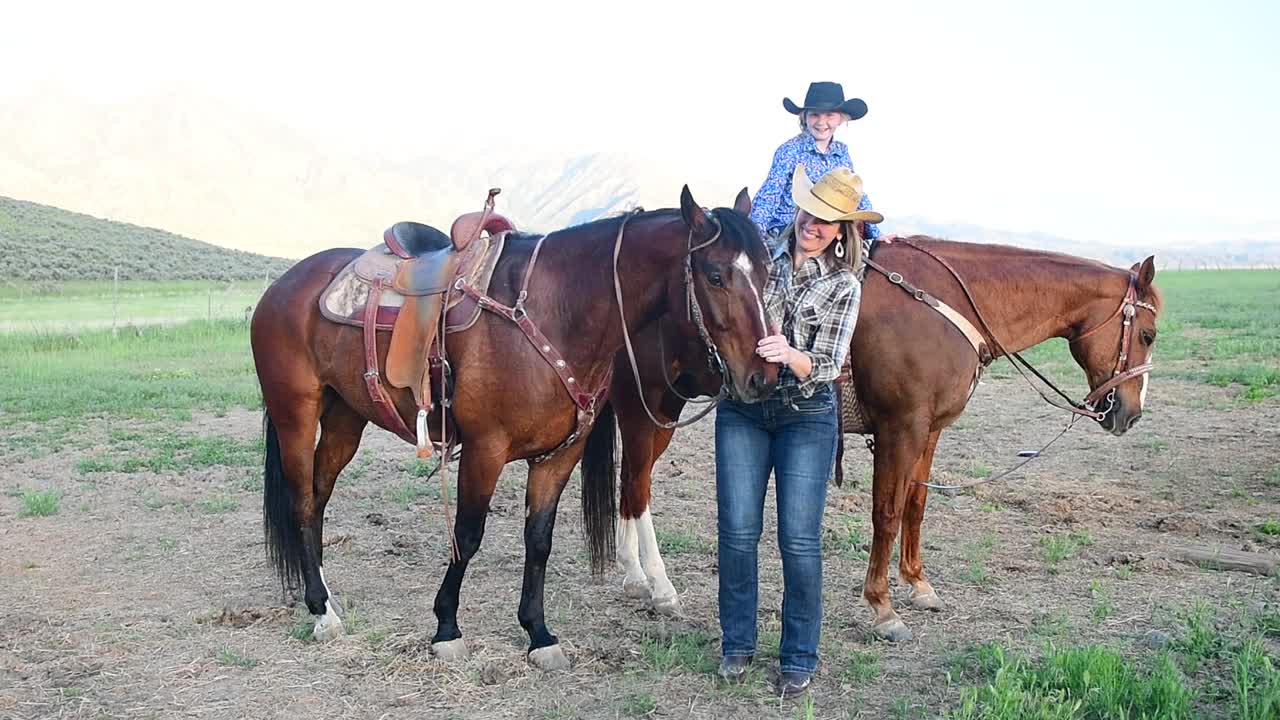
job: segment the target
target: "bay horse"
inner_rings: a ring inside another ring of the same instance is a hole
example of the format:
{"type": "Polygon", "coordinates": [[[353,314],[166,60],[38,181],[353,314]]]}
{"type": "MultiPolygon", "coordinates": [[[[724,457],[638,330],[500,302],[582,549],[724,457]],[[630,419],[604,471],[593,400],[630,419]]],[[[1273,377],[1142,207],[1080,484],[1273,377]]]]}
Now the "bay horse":
{"type": "MultiPolygon", "coordinates": [[[[876,637],[896,642],[910,640],[912,632],[893,609],[887,587],[891,549],[901,530],[899,577],[911,587],[910,606],[915,609],[941,610],[941,599],[926,577],[920,551],[920,534],[934,454],[941,432],[961,415],[975,387],[980,368],[996,357],[1015,354],[1050,338],[1065,338],[1091,389],[1088,409],[1074,408],[1098,421],[1103,429],[1120,437],[1140,419],[1145,401],[1161,296],[1155,284],[1153,256],[1127,270],[1068,255],[999,245],[963,243],[917,236],[875,243],[874,263],[890,272],[867,272],[856,331],[851,342],[852,381],[865,426],[844,430],[871,435],[874,441],[872,496],[873,542],[862,595],[876,613],[871,630],[876,637]],[[935,309],[894,284],[913,285],[960,312],[981,334],[984,345],[979,351],[956,326],[935,309]]],[[[625,574],[624,595],[649,600],[657,612],[678,613],[679,601],[660,556],[649,511],[651,470],[672,439],[673,429],[657,426],[645,413],[642,399],[663,423],[679,418],[687,397],[714,393],[719,383],[706,370],[706,358],[677,318],[646,328],[640,393],[628,375],[617,376],[610,396],[623,442],[618,562],[625,574]]],[[[597,461],[584,464],[584,473],[609,467],[597,461]]],[[[592,433],[611,433],[613,429],[599,424],[592,433]]]]}
{"type": "MultiPolygon", "coordinates": [[[[461,446],[457,483],[456,549],[433,604],[438,623],[431,645],[434,656],[450,660],[467,655],[457,618],[460,591],[467,565],[479,548],[492,495],[503,466],[512,460],[529,459],[524,539],[526,552],[518,620],[529,636],[528,661],[543,669],[566,669],[570,664],[544,622],[543,589],[559,498],[589,439],[578,406],[565,388],[604,389],[626,337],[665,312],[696,313],[728,372],[727,386],[747,403],[766,397],[776,382],[778,370],[755,354],[756,343],[766,334],[759,291],[768,273],[766,248],[742,208],[750,206],[744,188],[733,208],[702,209],[685,186],[678,210],[640,211],[539,236],[513,234],[508,238],[487,292],[495,302],[517,310],[539,327],[547,345],[538,348],[510,316],[485,311],[471,328],[449,335],[448,358],[454,368],[452,409],[461,446]],[[554,345],[563,362],[551,362],[545,354],[554,345]],[[559,373],[567,365],[577,376],[559,373]]],[[[316,639],[329,639],[343,631],[323,574],[323,516],[339,473],[352,459],[368,422],[392,431],[366,390],[362,329],[325,320],[317,302],[330,280],[362,251],[331,248],[300,261],[273,283],[259,302],[251,321],[251,344],[265,409],[264,530],[268,553],[283,582],[303,583],[316,639]]],[[[604,486],[583,486],[583,512],[593,569],[602,569],[614,550],[614,480],[608,472],[604,486]]],[[[390,390],[394,406],[408,425],[418,408],[410,390],[390,390]]],[[[384,374],[389,337],[379,332],[377,363],[384,374]]]]}

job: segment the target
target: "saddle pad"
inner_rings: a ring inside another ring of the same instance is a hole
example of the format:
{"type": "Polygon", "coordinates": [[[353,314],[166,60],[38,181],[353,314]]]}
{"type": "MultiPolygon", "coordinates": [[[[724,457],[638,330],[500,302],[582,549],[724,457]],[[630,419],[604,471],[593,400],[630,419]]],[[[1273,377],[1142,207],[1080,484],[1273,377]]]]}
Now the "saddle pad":
{"type": "MultiPolygon", "coordinates": [[[[327,320],[358,327],[363,327],[363,313],[370,290],[370,284],[357,274],[356,263],[366,256],[361,256],[341,270],[322,293],[319,302],[321,313],[327,320]]],[[[391,330],[395,322],[400,307],[404,301],[404,297],[389,288],[384,288],[379,300],[376,323],[376,330],[391,330]]]]}
{"type": "Polygon", "coordinates": [[[845,434],[868,434],[870,430],[868,423],[863,415],[854,385],[851,380],[841,384],[839,394],[842,429],[845,434]]]}
{"type": "Polygon", "coordinates": [[[856,389],[852,377],[851,354],[846,359],[835,382],[837,391],[842,432],[846,434],[868,434],[870,430],[869,423],[866,418],[856,394],[856,389]]]}

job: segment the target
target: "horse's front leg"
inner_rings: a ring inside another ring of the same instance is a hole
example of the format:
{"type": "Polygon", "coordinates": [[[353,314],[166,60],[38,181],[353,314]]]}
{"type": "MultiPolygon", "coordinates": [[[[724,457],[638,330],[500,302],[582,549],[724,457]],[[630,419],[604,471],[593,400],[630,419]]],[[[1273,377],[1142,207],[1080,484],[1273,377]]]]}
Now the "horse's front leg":
{"type": "Polygon", "coordinates": [[[553,534],[559,500],[572,470],[582,455],[584,444],[580,441],[538,464],[531,464],[526,492],[526,518],[524,536],[526,555],[521,599],[518,612],[519,622],[529,635],[530,643],[528,657],[529,663],[542,670],[555,671],[569,669],[570,663],[560,647],[557,637],[550,632],[545,623],[544,593],[546,565],[551,551],[553,534]]]}
{"type": "Polygon", "coordinates": [[[454,660],[466,657],[468,653],[457,620],[460,590],[469,562],[480,547],[491,499],[501,470],[507,459],[501,453],[488,450],[478,439],[465,444],[459,466],[457,512],[454,528],[454,535],[459,557],[451,560],[435,600],[434,611],[439,625],[431,644],[432,655],[443,660],[454,660]]]}
{"type": "Polygon", "coordinates": [[[926,506],[928,489],[924,484],[929,478],[941,430],[930,434],[924,451],[913,469],[907,490],[907,497],[903,519],[900,550],[900,579],[912,586],[911,604],[914,609],[940,611],[944,604],[925,575],[920,552],[922,521],[926,506]]]}

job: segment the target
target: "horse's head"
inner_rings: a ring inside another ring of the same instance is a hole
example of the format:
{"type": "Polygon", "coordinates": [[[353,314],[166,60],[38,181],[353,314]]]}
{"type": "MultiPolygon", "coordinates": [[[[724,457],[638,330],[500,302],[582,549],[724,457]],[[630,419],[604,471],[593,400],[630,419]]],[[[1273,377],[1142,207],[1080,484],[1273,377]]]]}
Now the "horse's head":
{"type": "MultiPolygon", "coordinates": [[[[718,208],[707,213],[695,201],[686,185],[681,194],[681,214],[690,231],[693,302],[689,299],[685,277],[669,283],[673,296],[669,303],[674,315],[684,316],[708,336],[727,373],[725,383],[741,401],[754,402],[767,396],[777,381],[778,366],[765,360],[756,353],[757,343],[768,334],[768,321],[765,313],[762,293],[768,277],[769,257],[758,231],[747,215],[750,211],[750,200],[745,188],[739,193],[733,208],[718,208]]],[[[685,273],[682,263],[677,272],[685,273]]]]}
{"type": "Polygon", "coordinates": [[[1098,420],[1103,428],[1117,436],[1122,435],[1140,419],[1146,398],[1154,344],[1157,332],[1156,321],[1162,306],[1161,294],[1153,284],[1155,269],[1153,256],[1131,267],[1123,298],[1110,297],[1089,303],[1095,308],[1082,323],[1070,346],[1077,363],[1085,370],[1091,390],[1085,404],[1103,416],[1098,420]]]}

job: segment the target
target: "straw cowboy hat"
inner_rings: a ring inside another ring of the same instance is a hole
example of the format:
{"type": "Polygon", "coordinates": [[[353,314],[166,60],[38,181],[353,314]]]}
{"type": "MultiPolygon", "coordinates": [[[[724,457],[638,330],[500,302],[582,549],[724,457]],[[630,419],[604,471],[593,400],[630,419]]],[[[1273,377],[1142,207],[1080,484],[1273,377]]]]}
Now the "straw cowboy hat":
{"type": "Polygon", "coordinates": [[[844,113],[851,121],[856,120],[864,116],[868,110],[866,103],[862,100],[857,98],[845,99],[843,89],[839,83],[829,82],[815,82],[810,84],[806,94],[803,106],[798,106],[790,99],[784,97],[783,102],[784,108],[792,114],[797,115],[806,111],[824,112],[831,111],[844,113]]]}
{"type": "Polygon", "coordinates": [[[846,167],[839,167],[828,172],[815,184],[810,182],[802,164],[798,164],[794,172],[792,182],[792,198],[796,205],[813,216],[828,222],[861,220],[870,223],[881,223],[884,219],[882,214],[873,210],[858,210],[863,195],[861,179],[846,167]]]}

